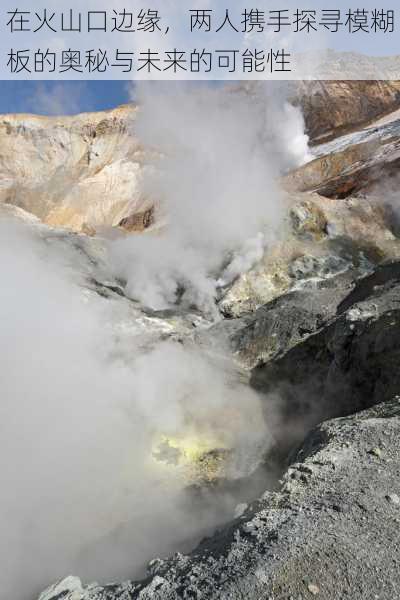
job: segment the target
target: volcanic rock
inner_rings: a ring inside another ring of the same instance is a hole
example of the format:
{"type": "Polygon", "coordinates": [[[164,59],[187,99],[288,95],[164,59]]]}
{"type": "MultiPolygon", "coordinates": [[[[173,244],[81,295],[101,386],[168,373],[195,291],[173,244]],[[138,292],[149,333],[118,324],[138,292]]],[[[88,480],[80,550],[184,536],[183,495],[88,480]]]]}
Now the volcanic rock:
{"type": "Polygon", "coordinates": [[[366,125],[385,113],[389,113],[400,107],[400,86],[398,81],[358,80],[345,80],[341,74],[342,79],[336,81],[323,80],[302,82],[298,85],[296,93],[304,115],[307,131],[313,144],[321,143],[339,136],[366,125]]]}
{"type": "Polygon", "coordinates": [[[69,117],[46,117],[30,115],[2,115],[0,122],[0,201],[15,205],[39,217],[44,223],[57,227],[64,227],[77,231],[94,230],[106,226],[116,226],[131,215],[149,209],[149,203],[139,194],[138,181],[145,158],[143,149],[133,133],[133,126],[137,109],[132,104],[109,111],[83,114],[69,117]]]}
{"type": "Polygon", "coordinates": [[[386,497],[392,489],[398,488],[400,473],[400,450],[398,442],[400,431],[400,399],[396,398],[356,415],[325,422],[310,433],[285,473],[281,489],[276,493],[267,492],[227,527],[212,537],[204,540],[190,556],[178,554],[171,559],[155,561],[148,579],[140,583],[129,582],[119,585],[82,587],[75,579],[68,578],[42,594],[39,600],[58,600],[62,596],[64,600],[146,600],[255,598],[306,598],[318,590],[322,598],[332,600],[349,596],[355,599],[372,598],[391,600],[396,597],[400,586],[400,538],[398,524],[398,506],[387,502],[386,497]],[[379,465],[365,450],[377,440],[383,440],[389,459],[379,465]]]}

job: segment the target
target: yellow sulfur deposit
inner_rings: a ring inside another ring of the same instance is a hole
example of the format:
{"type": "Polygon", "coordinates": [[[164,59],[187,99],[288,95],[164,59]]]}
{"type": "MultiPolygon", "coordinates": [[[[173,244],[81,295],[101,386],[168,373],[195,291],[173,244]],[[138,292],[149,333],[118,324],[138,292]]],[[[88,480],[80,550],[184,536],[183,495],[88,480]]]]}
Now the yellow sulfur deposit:
{"type": "Polygon", "coordinates": [[[185,476],[192,481],[196,481],[211,482],[222,476],[226,462],[231,452],[229,448],[224,448],[219,444],[203,438],[190,437],[182,438],[162,436],[156,444],[152,454],[156,460],[170,466],[180,468],[185,471],[185,476]]]}

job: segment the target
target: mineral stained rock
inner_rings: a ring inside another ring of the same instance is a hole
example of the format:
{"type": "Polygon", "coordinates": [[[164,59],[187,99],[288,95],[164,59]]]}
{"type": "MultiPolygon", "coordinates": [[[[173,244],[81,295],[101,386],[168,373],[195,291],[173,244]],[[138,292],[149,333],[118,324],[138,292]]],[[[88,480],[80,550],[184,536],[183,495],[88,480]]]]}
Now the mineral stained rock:
{"type": "Polygon", "coordinates": [[[358,276],[383,260],[399,257],[400,212],[396,188],[399,161],[400,133],[400,123],[397,112],[382,122],[313,148],[315,159],[287,174],[282,182],[287,190],[287,202],[289,210],[287,231],[254,267],[239,277],[220,299],[219,304],[221,311],[228,317],[239,317],[260,307],[290,290],[303,286],[312,281],[330,277],[354,267],[358,267],[358,276]]]}
{"type": "Polygon", "coordinates": [[[222,296],[219,302],[219,306],[224,315],[230,317],[239,317],[253,311],[290,290],[312,285],[321,280],[326,279],[354,268],[359,276],[386,259],[398,257],[400,248],[390,207],[384,207],[382,203],[373,198],[349,197],[339,202],[330,198],[325,198],[315,193],[292,193],[290,197],[291,208],[288,215],[288,227],[283,240],[278,240],[255,266],[239,277],[222,296]]]}
{"type": "Polygon", "coordinates": [[[69,228],[75,231],[93,232],[100,227],[117,225],[133,213],[142,212],[150,208],[138,191],[138,180],[144,159],[144,151],[132,132],[137,109],[131,104],[109,111],[85,114],[69,117],[45,117],[30,115],[3,115],[0,120],[0,201],[16,205],[36,215],[44,222],[52,226],[69,228]]]}
{"type": "Polygon", "coordinates": [[[369,128],[359,133],[348,135],[320,148],[316,159],[288,175],[287,182],[288,187],[303,191],[315,191],[324,196],[341,199],[361,191],[369,190],[396,174],[399,162],[399,120],[392,123],[387,123],[375,128],[369,128]]]}
{"type": "Polygon", "coordinates": [[[400,107],[400,87],[398,81],[386,81],[368,80],[364,81],[350,80],[331,81],[323,80],[302,82],[298,87],[297,94],[304,114],[307,131],[313,143],[320,143],[361,127],[372,121],[383,114],[388,113],[400,107]]]}

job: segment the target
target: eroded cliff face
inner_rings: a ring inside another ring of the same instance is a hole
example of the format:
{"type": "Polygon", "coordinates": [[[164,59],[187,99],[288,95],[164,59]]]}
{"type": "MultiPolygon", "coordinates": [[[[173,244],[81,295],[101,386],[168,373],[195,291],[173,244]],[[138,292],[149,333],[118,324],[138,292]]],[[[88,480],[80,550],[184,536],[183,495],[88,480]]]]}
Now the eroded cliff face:
{"type": "Polygon", "coordinates": [[[76,231],[92,232],[103,226],[115,226],[133,213],[143,212],[148,207],[138,191],[138,180],[142,166],[144,152],[132,131],[137,109],[131,104],[110,111],[84,114],[71,117],[42,117],[30,115],[5,115],[0,118],[0,201],[18,206],[40,218],[43,222],[53,226],[66,227],[76,231]]]}
{"type": "Polygon", "coordinates": [[[364,81],[342,81],[315,81],[303,82],[296,86],[295,96],[300,104],[304,114],[307,132],[314,144],[323,142],[358,128],[374,120],[379,116],[390,112],[400,107],[400,86],[398,81],[376,81],[372,80],[364,81]]]}

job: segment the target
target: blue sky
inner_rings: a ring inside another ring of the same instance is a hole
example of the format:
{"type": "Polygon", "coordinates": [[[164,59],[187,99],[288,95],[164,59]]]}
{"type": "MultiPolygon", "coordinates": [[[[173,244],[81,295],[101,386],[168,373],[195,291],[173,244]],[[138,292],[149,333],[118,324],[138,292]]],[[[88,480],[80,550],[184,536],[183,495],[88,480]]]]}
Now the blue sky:
{"type": "Polygon", "coordinates": [[[129,84],[125,81],[85,81],[81,82],[75,81],[59,82],[41,81],[0,81],[0,113],[23,112],[42,114],[72,114],[85,111],[93,111],[111,108],[130,101],[130,91],[129,84]]]}

